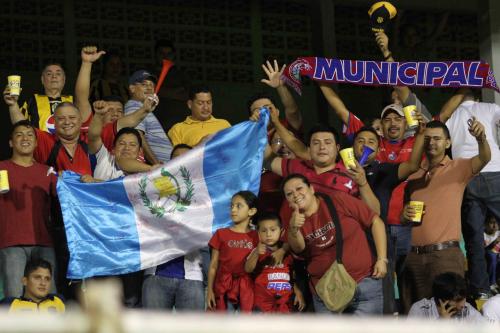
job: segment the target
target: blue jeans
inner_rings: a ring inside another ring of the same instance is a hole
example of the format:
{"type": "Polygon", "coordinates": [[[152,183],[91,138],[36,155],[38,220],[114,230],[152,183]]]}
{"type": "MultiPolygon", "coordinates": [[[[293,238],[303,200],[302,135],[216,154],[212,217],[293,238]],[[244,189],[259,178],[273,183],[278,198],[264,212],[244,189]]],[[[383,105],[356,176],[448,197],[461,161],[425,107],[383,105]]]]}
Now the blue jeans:
{"type": "Polygon", "coordinates": [[[3,282],[4,294],[5,297],[18,297],[22,296],[23,292],[22,278],[24,275],[24,270],[27,262],[34,259],[43,259],[49,262],[52,267],[52,272],[51,293],[55,293],[56,289],[54,281],[55,271],[55,253],[53,248],[40,246],[14,246],[0,249],[0,278],[3,282]]]}
{"type": "Polygon", "coordinates": [[[498,263],[500,260],[500,254],[490,251],[486,251],[487,260],[487,264],[489,280],[489,284],[492,285],[496,283],[497,281],[497,274],[496,274],[498,263]]]}
{"type": "MultiPolygon", "coordinates": [[[[366,277],[358,283],[353,299],[343,313],[346,314],[351,314],[356,316],[371,315],[382,315],[383,311],[383,303],[382,280],[378,279],[374,279],[370,277],[366,277]]],[[[334,313],[326,307],[321,299],[315,294],[313,297],[314,308],[316,313],[334,313]]]]}
{"type": "Polygon", "coordinates": [[[145,308],[154,309],[176,309],[176,311],[203,311],[205,308],[204,290],[203,281],[189,280],[170,278],[153,275],[148,275],[144,280],[142,292],[142,303],[145,308]]]}
{"type": "Polygon", "coordinates": [[[480,292],[484,293],[489,292],[489,282],[484,247],[484,227],[487,210],[491,212],[499,222],[500,220],[500,172],[485,172],[479,174],[470,181],[466,189],[462,206],[462,229],[467,253],[468,265],[468,275],[472,293],[475,294],[480,292]]]}

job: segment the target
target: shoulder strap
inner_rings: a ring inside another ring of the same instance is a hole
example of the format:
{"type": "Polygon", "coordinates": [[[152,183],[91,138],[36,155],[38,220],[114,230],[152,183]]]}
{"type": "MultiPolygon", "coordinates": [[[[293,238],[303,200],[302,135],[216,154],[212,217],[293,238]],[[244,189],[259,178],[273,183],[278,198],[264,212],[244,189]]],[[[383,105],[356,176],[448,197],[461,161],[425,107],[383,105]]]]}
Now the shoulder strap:
{"type": "Polygon", "coordinates": [[[49,166],[53,167],[56,172],[59,171],[56,165],[57,157],[60,150],[62,146],[62,144],[60,140],[56,140],[50,152],[45,164],[46,164],[49,166]]]}
{"type": "Polygon", "coordinates": [[[334,224],[336,229],[336,259],[339,264],[343,263],[342,262],[343,244],[343,236],[339,218],[335,207],[330,197],[326,194],[319,192],[315,193],[324,200],[328,208],[334,224]]]}

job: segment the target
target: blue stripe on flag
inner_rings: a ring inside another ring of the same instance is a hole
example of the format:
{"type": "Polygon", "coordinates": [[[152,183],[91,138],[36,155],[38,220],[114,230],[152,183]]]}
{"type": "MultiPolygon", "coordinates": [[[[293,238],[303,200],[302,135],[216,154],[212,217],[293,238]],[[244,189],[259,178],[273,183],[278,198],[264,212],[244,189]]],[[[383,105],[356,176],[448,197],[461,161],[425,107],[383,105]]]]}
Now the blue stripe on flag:
{"type": "Polygon", "coordinates": [[[231,198],[237,191],[248,190],[257,195],[259,190],[262,169],[263,155],[267,141],[267,132],[268,114],[262,111],[261,115],[264,119],[256,124],[254,122],[246,121],[219,132],[212,137],[205,145],[203,168],[205,180],[212,202],[214,217],[212,232],[232,224],[230,217],[230,206],[231,198]],[[244,147],[238,143],[246,143],[244,147]],[[219,171],[223,168],[224,172],[219,171]]]}
{"type": "Polygon", "coordinates": [[[122,179],[118,179],[103,183],[92,183],[84,184],[80,182],[80,175],[70,172],[65,172],[56,185],[62,209],[70,254],[70,259],[67,277],[78,279],[94,276],[105,275],[117,275],[140,270],[141,265],[139,240],[137,231],[134,211],[125,191],[122,179]]]}

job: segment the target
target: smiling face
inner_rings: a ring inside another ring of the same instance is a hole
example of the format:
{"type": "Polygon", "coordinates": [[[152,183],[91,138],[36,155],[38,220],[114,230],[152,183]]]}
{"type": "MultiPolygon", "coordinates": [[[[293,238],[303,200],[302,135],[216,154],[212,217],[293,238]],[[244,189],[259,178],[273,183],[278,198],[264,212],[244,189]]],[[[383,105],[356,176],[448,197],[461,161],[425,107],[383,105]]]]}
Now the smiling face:
{"type": "Polygon", "coordinates": [[[59,65],[53,64],[55,65],[50,65],[46,67],[42,73],[41,79],[43,87],[47,90],[57,90],[60,92],[62,91],[65,83],[65,74],[63,69],[59,65]]]}
{"type": "Polygon", "coordinates": [[[210,92],[200,92],[195,95],[194,99],[187,101],[188,107],[191,111],[191,116],[194,120],[203,121],[210,119],[212,112],[212,96],[210,92]]]}
{"type": "Polygon", "coordinates": [[[37,144],[35,130],[31,127],[21,125],[15,128],[12,134],[12,136],[9,142],[10,147],[13,149],[13,154],[19,156],[32,156],[37,144]]]}
{"type": "Polygon", "coordinates": [[[315,200],[316,200],[312,186],[308,185],[300,178],[290,178],[285,184],[283,188],[284,194],[286,199],[291,207],[297,206],[301,212],[306,212],[311,211],[314,207],[315,200]]]}
{"type": "Polygon", "coordinates": [[[56,135],[59,137],[69,140],[77,138],[80,134],[82,122],[81,116],[79,110],[75,107],[71,105],[63,105],[56,108],[54,115],[56,135]]]}
{"type": "Polygon", "coordinates": [[[406,126],[406,122],[405,118],[394,111],[395,112],[387,112],[382,120],[382,128],[384,137],[390,140],[399,140],[403,139],[406,126]]]}
{"type": "Polygon", "coordinates": [[[327,167],[334,165],[337,157],[338,149],[333,133],[327,132],[317,132],[311,135],[309,150],[314,165],[322,168],[327,167]]]}
{"type": "Polygon", "coordinates": [[[122,158],[126,158],[137,159],[139,155],[140,149],[140,145],[138,139],[135,134],[128,133],[124,133],[117,138],[114,150],[114,154],[117,159],[122,158]]]}
{"type": "Polygon", "coordinates": [[[28,277],[23,277],[22,282],[25,288],[24,297],[32,300],[36,302],[39,302],[49,294],[51,282],[51,274],[49,269],[40,267],[28,274],[28,277]]]}
{"type": "Polygon", "coordinates": [[[449,148],[451,144],[450,140],[447,138],[442,128],[426,128],[424,134],[425,141],[424,145],[426,155],[429,159],[436,158],[444,157],[447,148],[449,148]]]}
{"type": "Polygon", "coordinates": [[[280,225],[278,221],[274,219],[266,219],[268,220],[263,220],[259,222],[258,227],[258,234],[260,242],[268,246],[273,246],[277,244],[280,238],[281,234],[281,229],[280,225]]]}

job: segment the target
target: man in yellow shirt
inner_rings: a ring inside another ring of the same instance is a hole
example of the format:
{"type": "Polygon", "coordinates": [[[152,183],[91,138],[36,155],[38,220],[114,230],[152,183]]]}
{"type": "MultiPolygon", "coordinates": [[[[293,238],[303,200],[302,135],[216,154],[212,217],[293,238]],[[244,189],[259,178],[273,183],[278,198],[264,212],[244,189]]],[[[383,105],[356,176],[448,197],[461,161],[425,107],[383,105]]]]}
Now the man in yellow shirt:
{"type": "Polygon", "coordinates": [[[13,298],[8,298],[0,302],[3,305],[9,305],[9,313],[14,312],[40,312],[63,313],[65,310],[65,306],[63,300],[58,296],[53,294],[49,294],[51,286],[52,272],[52,267],[50,263],[42,259],[33,259],[26,264],[22,283],[24,287],[24,292],[21,297],[13,298]]]}
{"type": "Polygon", "coordinates": [[[191,116],[189,116],[182,122],[177,123],[169,130],[168,134],[173,146],[181,144],[186,144],[193,147],[201,142],[204,138],[221,130],[231,126],[229,122],[223,119],[218,119],[212,116],[212,95],[210,89],[205,86],[198,86],[192,88],[189,95],[189,99],[186,104],[191,111],[191,116]]]}

